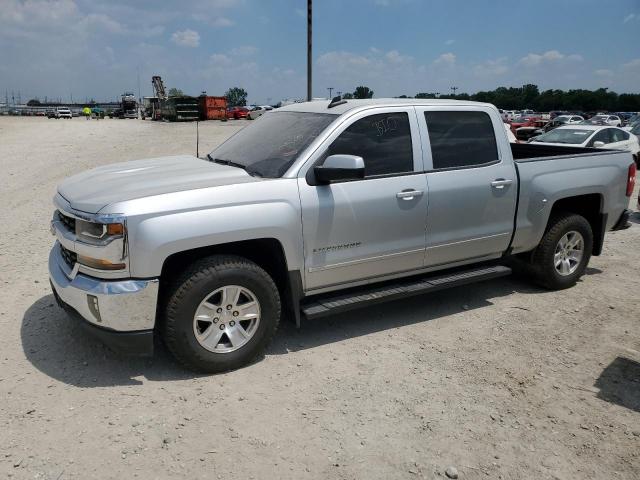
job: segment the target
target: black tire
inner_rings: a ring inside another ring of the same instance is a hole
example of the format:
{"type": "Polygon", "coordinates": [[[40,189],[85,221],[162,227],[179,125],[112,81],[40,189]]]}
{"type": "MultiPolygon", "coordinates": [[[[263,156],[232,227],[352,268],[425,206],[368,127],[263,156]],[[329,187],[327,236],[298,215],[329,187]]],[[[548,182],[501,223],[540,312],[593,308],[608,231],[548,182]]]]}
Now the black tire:
{"type": "Polygon", "coordinates": [[[174,357],[187,368],[198,372],[213,373],[233,370],[247,365],[262,353],[277,329],[281,315],[280,292],[267,272],[254,263],[241,257],[229,255],[215,255],[195,262],[184,272],[180,275],[168,290],[161,327],[163,340],[174,357]],[[254,334],[248,342],[237,350],[226,353],[217,353],[209,351],[198,342],[193,330],[194,315],[199,304],[212,292],[227,285],[237,285],[248,289],[255,294],[260,306],[260,321],[254,334]]]}
{"type": "Polygon", "coordinates": [[[591,226],[585,218],[579,215],[567,212],[561,212],[553,215],[550,219],[546,230],[539,244],[531,255],[530,268],[534,281],[545,288],[552,290],[558,290],[572,287],[584,273],[588,264],[593,248],[593,234],[591,226]],[[564,235],[572,231],[582,234],[584,245],[583,255],[576,269],[570,274],[562,275],[556,269],[554,263],[554,256],[557,245],[564,235]]]}

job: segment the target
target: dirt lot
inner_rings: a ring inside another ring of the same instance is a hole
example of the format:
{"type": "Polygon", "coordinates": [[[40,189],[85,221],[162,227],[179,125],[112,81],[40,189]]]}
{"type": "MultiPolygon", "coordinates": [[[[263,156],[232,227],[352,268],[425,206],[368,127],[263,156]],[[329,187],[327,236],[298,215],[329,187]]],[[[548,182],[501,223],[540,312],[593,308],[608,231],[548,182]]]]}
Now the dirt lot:
{"type": "MultiPolygon", "coordinates": [[[[303,324],[301,331],[284,324],[264,359],[237,372],[214,376],[197,376],[176,366],[163,349],[150,359],[121,358],[86,336],[54,303],[47,280],[47,255],[53,241],[48,229],[55,187],[63,178],[85,169],[117,161],[195,151],[195,125],[131,120],[56,120],[0,117],[1,226],[0,254],[0,477],[39,479],[212,478],[340,478],[347,479],[444,478],[447,466],[456,466],[460,479],[640,479],[640,215],[635,214],[632,229],[608,234],[604,254],[592,260],[586,276],[576,287],[562,292],[545,292],[517,279],[508,278],[336,316],[327,321],[303,324]]],[[[237,122],[201,124],[201,155],[245,124],[237,122]]]]}

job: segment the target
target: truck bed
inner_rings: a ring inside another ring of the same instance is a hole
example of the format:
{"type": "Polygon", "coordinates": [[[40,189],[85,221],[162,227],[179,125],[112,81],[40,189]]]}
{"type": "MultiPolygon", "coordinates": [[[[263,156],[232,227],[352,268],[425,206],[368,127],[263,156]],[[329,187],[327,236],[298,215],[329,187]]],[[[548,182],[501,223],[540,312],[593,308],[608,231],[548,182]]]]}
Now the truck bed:
{"type": "Polygon", "coordinates": [[[595,212],[598,221],[604,224],[604,231],[610,230],[628,206],[629,199],[625,194],[629,166],[634,162],[631,153],[626,151],[589,148],[540,145],[532,144],[511,144],[518,180],[518,201],[516,214],[515,231],[512,242],[512,253],[519,253],[532,250],[538,243],[544,232],[551,210],[556,202],[564,198],[580,198],[579,202],[585,209],[595,212]]]}

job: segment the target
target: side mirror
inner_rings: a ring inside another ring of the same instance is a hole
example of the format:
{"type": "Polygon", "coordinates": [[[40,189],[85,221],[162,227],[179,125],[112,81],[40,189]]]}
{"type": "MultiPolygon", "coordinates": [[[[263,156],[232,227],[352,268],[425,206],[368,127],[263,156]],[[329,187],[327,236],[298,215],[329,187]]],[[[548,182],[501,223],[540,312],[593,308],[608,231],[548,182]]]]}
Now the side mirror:
{"type": "Polygon", "coordinates": [[[595,141],[593,145],[594,148],[601,148],[605,146],[606,144],[604,142],[600,141],[595,141]]]}
{"type": "Polygon", "coordinates": [[[358,156],[338,154],[328,156],[324,161],[323,165],[314,167],[315,178],[319,184],[329,184],[335,181],[355,180],[364,178],[365,173],[364,162],[363,158],[358,156]]]}

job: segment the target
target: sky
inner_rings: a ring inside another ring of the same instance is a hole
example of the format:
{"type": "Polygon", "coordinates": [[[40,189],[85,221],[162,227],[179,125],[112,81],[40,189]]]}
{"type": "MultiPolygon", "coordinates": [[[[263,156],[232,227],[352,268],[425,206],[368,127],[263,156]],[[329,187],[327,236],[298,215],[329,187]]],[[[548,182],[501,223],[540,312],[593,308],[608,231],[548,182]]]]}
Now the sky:
{"type": "MultiPolygon", "coordinates": [[[[352,91],[359,85],[370,86],[376,97],[411,96],[419,92],[449,93],[454,85],[461,93],[534,83],[542,89],[607,88],[614,91],[640,93],[640,0],[539,0],[527,2],[512,0],[315,0],[313,35],[313,97],[328,97],[328,87],[333,87],[333,93],[352,91]]],[[[287,98],[306,97],[306,0],[0,0],[0,96],[20,92],[21,99],[40,98],[115,100],[124,91],[138,92],[138,77],[142,96],[152,95],[151,75],[161,75],[167,88],[178,87],[188,94],[222,95],[231,86],[245,87],[250,103],[274,103],[287,98]]]]}

